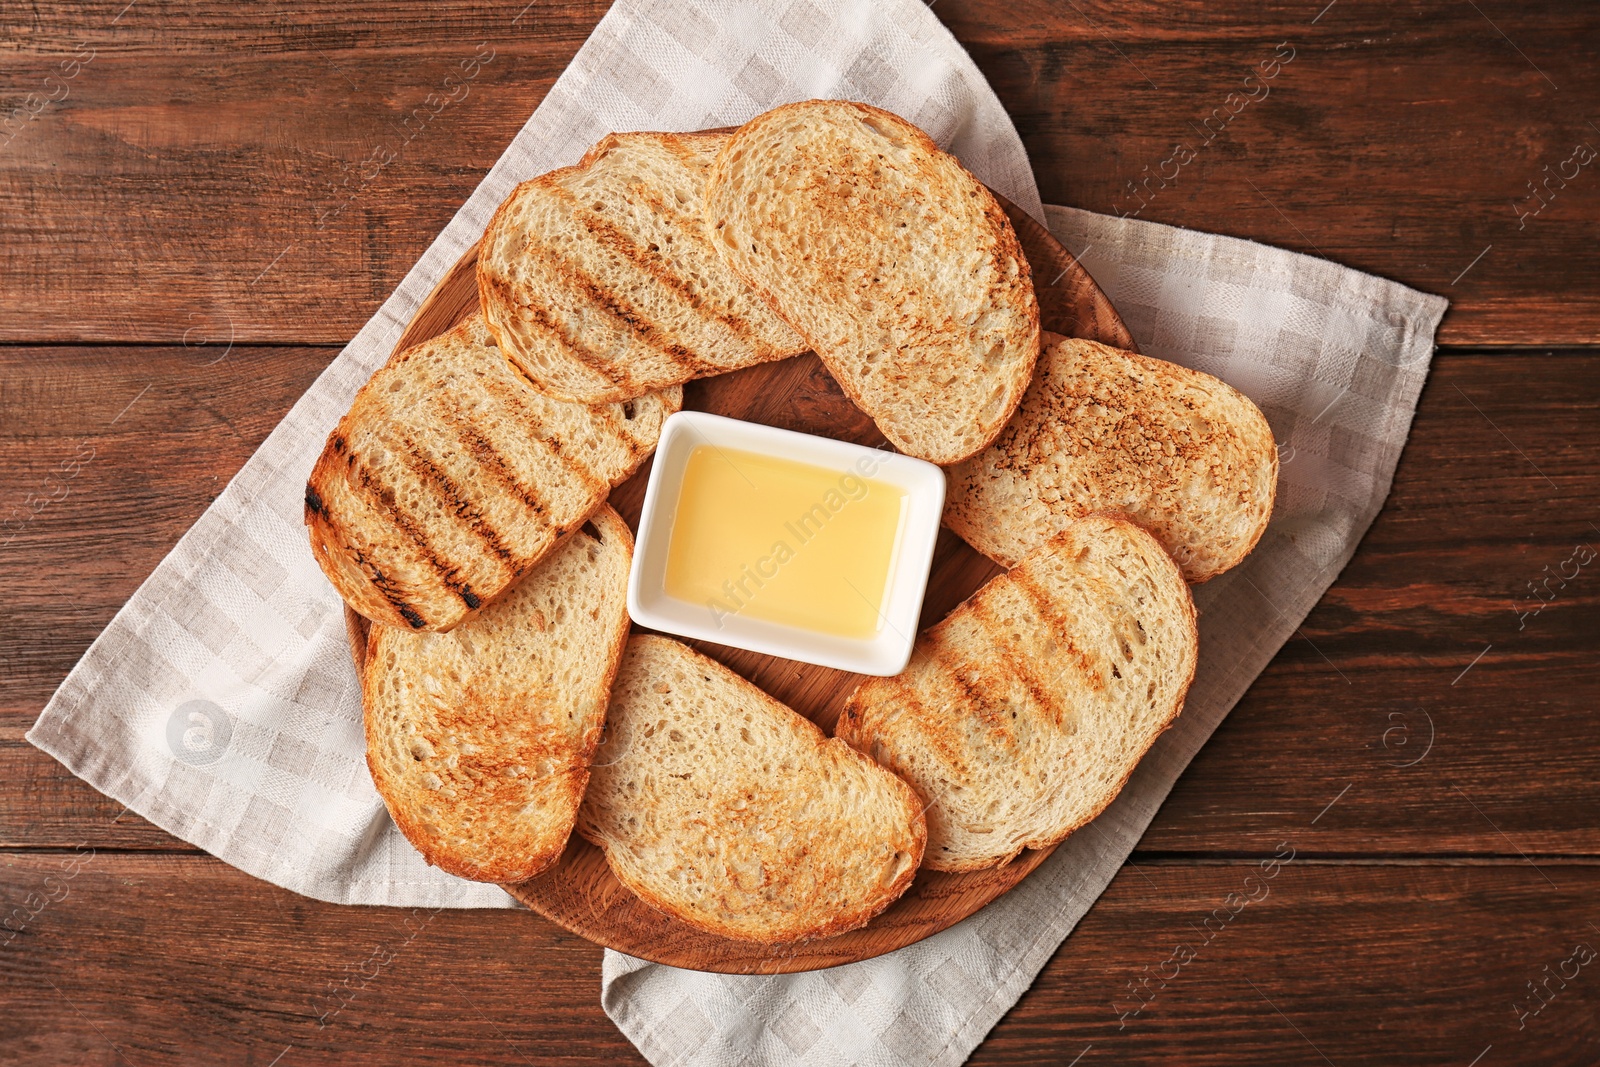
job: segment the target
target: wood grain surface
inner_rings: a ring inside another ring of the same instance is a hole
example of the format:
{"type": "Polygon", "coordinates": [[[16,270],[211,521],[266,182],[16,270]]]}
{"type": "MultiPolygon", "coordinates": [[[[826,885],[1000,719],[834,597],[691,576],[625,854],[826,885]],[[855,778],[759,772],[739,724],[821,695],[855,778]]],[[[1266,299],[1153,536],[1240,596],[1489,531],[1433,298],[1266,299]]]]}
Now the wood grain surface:
{"type": "MultiPolygon", "coordinates": [[[[1600,1061],[1600,986],[1587,968],[1525,1021],[1516,1006],[1583,941],[1600,949],[1600,764],[1593,723],[1600,696],[1600,571],[1540,584],[1581,543],[1600,545],[1600,330],[1600,179],[1587,167],[1538,212],[1527,185],[1593,142],[1600,10],[1578,3],[1069,3],[940,0],[935,9],[988,75],[1030,149],[1045,199],[1258,238],[1400,279],[1453,300],[1390,501],[1341,577],[1184,774],[1128,865],[970,1062],[999,1063],[1562,1064],[1600,1061]],[[1295,58],[1168,184],[1130,193],[1283,41],[1295,58]],[[1207,940],[1206,917],[1285,841],[1298,851],[1270,892],[1207,940]],[[1198,954],[1157,989],[1178,944],[1198,954]]],[[[0,949],[0,1062],[28,1064],[489,1064],[643,1062],[599,1010],[598,948],[524,914],[427,914],[322,905],[248,878],[124,812],[22,741],[22,734],[76,658],[449,219],[604,11],[604,3],[277,6],[115,2],[0,8],[0,103],[17,108],[83,43],[96,55],[38,116],[0,138],[0,407],[0,897],[11,918],[0,949]],[[497,50],[462,99],[409,139],[401,120],[481,41],[497,50]],[[380,147],[396,155],[378,174],[361,165],[380,147]]]]}
{"type": "MultiPolygon", "coordinates": [[[[980,872],[958,873],[921,870],[905,894],[863,928],[798,944],[764,945],[708,935],[644,903],[615,878],[601,849],[574,834],[556,865],[532,880],[505,887],[514,897],[545,918],[600,945],[640,958],[690,969],[735,974],[806,972],[867,959],[916,943],[969,917],[1029,876],[1055,849],[1028,850],[1011,863],[980,872]]],[[[683,407],[875,447],[886,440],[870,418],[852,404],[818,358],[811,354],[687,383],[683,407]]],[[[1046,330],[1135,350],[1136,346],[1117,312],[1086,270],[1046,228],[1001,196],[1038,286],[1041,324],[1046,330]]],[[[689,642],[831,732],[843,702],[864,678],[852,673],[695,640],[689,642]]],[[[467,250],[426,296],[393,348],[398,353],[429,340],[481,309],[476,279],[477,245],[467,250]]],[[[947,531],[941,529],[924,599],[922,625],[931,625],[1001,569],[947,531]]],[[[636,532],[649,473],[648,464],[613,491],[609,501],[636,532]]],[[[347,606],[344,618],[357,665],[365,661],[370,624],[347,606]]]]}
{"type": "MultiPolygon", "coordinates": [[[[1575,918],[1600,894],[1600,871],[1591,864],[1359,864],[1297,856],[1270,882],[1270,892],[1223,923],[1211,914],[1259,868],[1254,861],[1136,861],[1120,872],[1060,953],[971,1060],[970,1064],[1147,1064],[1432,1067],[1467,1063],[1488,1045],[1503,1064],[1587,1064],[1600,1052],[1594,1028],[1600,985],[1573,981],[1520,1029],[1516,1003],[1525,986],[1597,936],[1575,918]],[[1187,949],[1181,970],[1165,965],[1178,945],[1187,949]]],[[[0,1034],[8,1063],[162,1065],[420,1064],[527,1065],[645,1062],[600,1011],[600,948],[519,913],[337,906],[298,897],[202,856],[68,850],[0,859],[0,875],[13,902],[64,885],[6,946],[8,987],[0,1034]]],[[[848,1000],[861,991],[841,976],[839,993],[848,1000]]]]}
{"type": "MultiPolygon", "coordinates": [[[[604,12],[604,0],[498,4],[445,0],[412,10],[365,0],[303,9],[204,2],[175,9],[145,1],[120,14],[122,3],[53,3],[0,7],[4,103],[40,114],[0,130],[0,236],[9,284],[0,293],[0,339],[180,343],[190,330],[232,333],[238,341],[339,342],[354,334],[466,198],[604,12]],[[425,102],[464,59],[482,55],[464,96],[435,113],[425,102]]],[[[1600,7],[1578,3],[1340,0],[1271,0],[1252,4],[942,0],[934,9],[971,52],[1023,134],[1046,201],[1216,230],[1311,252],[1452,298],[1440,339],[1451,344],[1568,344],[1600,341],[1600,287],[1567,284],[1600,275],[1600,180],[1593,165],[1560,177],[1577,144],[1600,146],[1600,7]]]]}

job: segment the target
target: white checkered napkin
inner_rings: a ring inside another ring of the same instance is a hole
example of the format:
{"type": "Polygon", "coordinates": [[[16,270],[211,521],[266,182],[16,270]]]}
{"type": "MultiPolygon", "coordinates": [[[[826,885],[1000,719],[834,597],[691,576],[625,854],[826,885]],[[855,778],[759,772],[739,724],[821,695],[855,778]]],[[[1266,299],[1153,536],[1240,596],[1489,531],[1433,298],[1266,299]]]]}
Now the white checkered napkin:
{"type": "Polygon", "coordinates": [[[1006,114],[968,57],[919,0],[618,0],[473,195],[376,314],[289,413],[230,485],[109,625],[47,705],[28,738],[97,788],[174,834],[263,879],[322,900],[412,906],[513,907],[498,887],[466,882],[428,868],[389,821],[365,768],[358,692],[336,596],[313,561],[301,519],[304,482],[327,434],[361,385],[389,353],[423,296],[476,239],[514,182],[575,161],[598,138],[612,130],[705,128],[738,123],[778,103],[818,96],[857,98],[909,116],[951,147],[984,182],[1043,217],[1024,150],[1006,114]]]}
{"type": "MultiPolygon", "coordinates": [[[[653,1063],[706,1067],[869,1064],[899,1067],[952,1067],[962,1062],[1023,992],[1125,860],[1184,767],[1342,569],[1385,499],[1429,363],[1444,300],[1319,260],[1238,240],[1052,206],[1045,209],[1050,228],[1088,267],[1122,314],[1143,352],[1216,374],[1252,397],[1268,416],[1278,440],[1282,467],[1274,517],[1259,547],[1239,567],[1195,589],[1202,635],[1198,673],[1182,715],[1147,755],[1115,803],[1017,887],[963,924],[886,957],[820,972],[778,977],[729,977],[672,969],[608,951],[603,971],[603,1003],[607,1013],[653,1063]]],[[[1083,1047],[1064,1045],[1063,1062],[1083,1047]]]]}

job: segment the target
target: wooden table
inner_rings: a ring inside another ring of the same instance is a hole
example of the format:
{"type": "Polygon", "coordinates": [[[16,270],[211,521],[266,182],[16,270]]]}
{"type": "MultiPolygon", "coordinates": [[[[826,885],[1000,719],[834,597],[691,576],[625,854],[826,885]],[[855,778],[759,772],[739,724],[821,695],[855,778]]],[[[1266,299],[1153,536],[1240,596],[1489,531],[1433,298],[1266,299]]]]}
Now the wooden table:
{"type": "MultiPolygon", "coordinates": [[[[1343,575],[1182,778],[1131,861],[972,1062],[1418,1064],[1594,1063],[1600,1056],[1600,967],[1573,963],[1600,945],[1600,753],[1595,745],[1600,562],[1574,563],[1600,547],[1600,162],[1575,168],[1575,145],[1600,146],[1600,10],[1591,5],[1481,0],[1112,3],[1107,0],[939,0],[936,10],[990,78],[1031,152],[1045,200],[1236,234],[1324,256],[1450,297],[1438,355],[1388,504],[1343,575]],[[1206,927],[1263,857],[1294,849],[1267,898],[1206,927]],[[1261,60],[1293,53],[1265,94],[1238,109],[1227,101],[1261,60]],[[1177,943],[1204,946],[1180,968],[1170,961],[1177,943]]],[[[21,740],[41,706],[90,641],[399,279],[496,158],[604,11],[604,2],[432,3],[414,10],[363,0],[307,11],[281,5],[110,3],[10,5],[0,16],[0,101],[39,113],[0,130],[0,588],[0,891],[12,909],[68,866],[66,893],[0,940],[0,1061],[35,1064],[640,1062],[598,1007],[600,950],[523,913],[440,913],[413,937],[394,910],[325,906],[252,879],[127,814],[21,740]],[[408,118],[464,56],[489,54],[466,96],[423,123],[408,118]]]]}

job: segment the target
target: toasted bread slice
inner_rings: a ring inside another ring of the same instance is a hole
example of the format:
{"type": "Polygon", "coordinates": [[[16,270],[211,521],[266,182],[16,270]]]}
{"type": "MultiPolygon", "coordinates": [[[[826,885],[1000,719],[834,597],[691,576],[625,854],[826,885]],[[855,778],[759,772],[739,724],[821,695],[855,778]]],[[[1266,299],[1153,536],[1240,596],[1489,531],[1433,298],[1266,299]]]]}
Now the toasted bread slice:
{"type": "Polygon", "coordinates": [[[1023,395],[1039,350],[1039,314],[1027,261],[1008,218],[991,193],[919,129],[893,114],[860,103],[815,100],[783,106],[756,117],[735,133],[712,167],[705,203],[716,246],[737,272],[769,299],[817,353],[848,395],[901,451],[941,464],[957,462],[985,448],[1002,429],[1023,395]]]}
{"type": "Polygon", "coordinates": [[[1174,563],[1149,534],[1120,517],[1092,516],[1075,522],[1009,573],[995,578],[917,640],[909,668],[897,677],[868,680],[848,699],[836,735],[909,781],[928,805],[927,867],[968,872],[1004,864],[1025,849],[1054,845],[1102,811],[1118,793],[1141,757],[1178,715],[1195,670],[1198,639],[1191,595],[1174,563]]]}
{"type": "Polygon", "coordinates": [[[1047,334],[1037,373],[1016,415],[991,448],[950,470],[944,523],[986,556],[1010,567],[1075,519],[1094,512],[1120,511],[1151,532],[1177,561],[1188,582],[1202,582],[1234,566],[1255,546],[1272,516],[1279,463],[1272,430],[1256,405],[1229,385],[1210,375],[1094,342],[1047,334]]]}
{"type": "Polygon", "coordinates": [[[700,930],[738,940],[780,944],[860,928],[909,888],[922,855],[926,832],[920,804],[908,786],[723,666],[668,638],[638,634],[631,638],[612,692],[604,742],[597,753],[577,826],[580,833],[604,849],[614,875],[646,903],[700,930]]]}
{"type": "Polygon", "coordinates": [[[627,637],[626,586],[632,551],[631,531],[613,509],[605,506],[502,598],[448,634],[416,633],[373,626],[362,676],[367,759],[374,782],[397,826],[429,863],[453,875],[480,881],[513,882],[531,878],[558,860],[570,834],[589,775],[588,764],[601,736],[609,690],[627,637]]]}
{"type": "Polygon", "coordinates": [[[395,355],[364,387],[328,439],[307,484],[305,515],[316,559],[347,604],[375,623],[408,629],[448,630],[499,595],[601,506],[612,487],[627,478],[655,448],[662,422],[682,404],[677,387],[620,404],[593,406],[555,401],[527,385],[496,348],[481,317],[474,316],[449,332],[395,355]]]}
{"type": "Polygon", "coordinates": [[[702,210],[704,181],[726,134],[625,133],[606,136],[574,167],[557,170],[519,185],[497,211],[486,231],[478,261],[478,280],[484,312],[503,349],[540,389],[560,398],[591,403],[622,400],[704,376],[798,354],[806,346],[788,326],[720,260],[707,239],[702,210]]]}

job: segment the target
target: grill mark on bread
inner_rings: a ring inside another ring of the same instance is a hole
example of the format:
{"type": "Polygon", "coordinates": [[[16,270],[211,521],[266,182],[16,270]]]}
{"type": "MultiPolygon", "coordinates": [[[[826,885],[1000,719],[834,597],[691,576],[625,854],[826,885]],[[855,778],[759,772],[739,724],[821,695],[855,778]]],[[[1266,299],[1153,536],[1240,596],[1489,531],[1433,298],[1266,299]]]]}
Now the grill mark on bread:
{"type": "MultiPolygon", "coordinates": [[[[578,455],[570,453],[559,436],[548,436],[535,430],[528,434],[528,439],[535,441],[569,474],[597,499],[603,499],[611,490],[611,483],[581,459],[578,455]]],[[[532,414],[523,398],[507,395],[508,402],[519,414],[527,416],[531,425],[537,425],[541,420],[532,414]]],[[[595,406],[595,412],[606,412],[609,406],[595,406]]],[[[631,450],[635,459],[638,455],[638,450],[636,446],[631,450]]]]}
{"type": "MultiPolygon", "coordinates": [[[[581,369],[597,377],[604,388],[604,396],[609,397],[619,391],[615,382],[601,369],[582,360],[580,353],[563,339],[566,335],[541,309],[538,314],[544,316],[539,325],[549,322],[549,329],[557,344],[567,346],[581,369]]],[[[532,377],[524,366],[505,353],[506,349],[500,348],[508,367],[517,379],[542,396],[555,396],[547,388],[532,377]]],[[[609,402],[609,400],[586,400],[582,403],[597,406],[609,402]]],[[[529,306],[528,310],[531,316],[533,309],[529,306]]],[[[485,313],[485,322],[490,320],[485,313]]]]}
{"type": "Polygon", "coordinates": [[[1038,617],[1058,643],[1058,649],[1072,659],[1078,666],[1085,681],[1096,691],[1104,691],[1107,681],[1095,667],[1092,659],[1071,640],[1072,624],[1052,608],[1049,596],[1040,588],[1029,572],[1013,570],[1010,574],[1016,587],[1028,601],[1038,617]]]}
{"type": "MultiPolygon", "coordinates": [[[[854,727],[850,732],[866,750],[866,755],[877,759],[874,750],[879,742],[885,742],[890,732],[890,721],[903,715],[922,727],[922,733],[942,752],[954,758],[947,737],[933,737],[942,719],[928,714],[928,705],[901,675],[883,678],[881,685],[893,693],[890,699],[870,705],[856,701],[856,694],[852,694],[845,709],[854,709],[854,727]]],[[[939,802],[938,798],[922,797],[924,805],[932,806],[939,802]]],[[[893,747],[886,745],[886,757],[893,758],[893,747]]]]}
{"type": "MultiPolygon", "coordinates": [[[[584,345],[550,315],[542,305],[536,302],[523,303],[516,299],[509,282],[500,278],[492,278],[489,283],[500,293],[501,302],[518,310],[528,324],[536,328],[552,340],[579,364],[615,388],[626,383],[624,387],[631,387],[631,381],[614,360],[584,345]]],[[[536,255],[530,241],[528,255],[536,255]]],[[[538,383],[530,378],[530,383],[538,387],[538,383]]],[[[547,261],[552,261],[546,256],[540,256],[547,261]]]]}
{"type": "MultiPolygon", "coordinates": [[[[699,157],[687,146],[687,137],[697,136],[694,134],[690,134],[683,138],[666,138],[664,142],[670,152],[675,156],[690,170],[698,168],[701,164],[699,157]]],[[[713,137],[721,136],[714,134],[703,134],[698,136],[713,137]]]]}
{"type": "MultiPolygon", "coordinates": [[[[455,431],[471,453],[512,493],[534,514],[547,521],[553,520],[548,504],[533,484],[522,481],[516,471],[495,444],[477,427],[454,410],[440,412],[442,419],[455,431]]],[[[550,455],[591,493],[603,497],[610,489],[609,483],[599,478],[577,458],[567,455],[557,441],[547,437],[536,429],[542,421],[525,399],[503,383],[490,379],[479,383],[484,390],[513,410],[529,429],[526,440],[537,440],[550,455]]]]}
{"type": "Polygon", "coordinates": [[[403,621],[414,629],[421,629],[427,621],[400,593],[393,582],[379,565],[368,558],[365,552],[352,543],[349,526],[337,516],[326,500],[333,495],[314,488],[314,482],[319,476],[337,478],[338,474],[325,469],[320,462],[308,483],[308,492],[317,495],[319,506],[312,524],[312,540],[316,556],[347,553],[360,579],[359,592],[374,593],[396,612],[403,621]]]}
{"type": "MultiPolygon", "coordinates": [[[[664,395],[647,395],[614,402],[598,402],[585,405],[591,413],[603,421],[606,429],[616,438],[629,446],[630,462],[626,469],[632,471],[654,450],[654,443],[633,433],[627,421],[619,416],[617,408],[649,404],[653,401],[674,412],[681,403],[681,399],[676,403],[668,402],[664,395]]],[[[531,424],[542,420],[519,391],[508,389],[503,391],[491,383],[486,383],[497,396],[503,396],[520,417],[531,424]]],[[[508,359],[507,366],[514,376],[541,397],[546,395],[521,366],[508,359]]],[[[603,487],[608,494],[612,484],[598,469],[583,465],[583,470],[595,479],[595,485],[603,487]]],[[[563,449],[551,449],[552,453],[564,463],[582,461],[568,455],[563,449]]]]}
{"type": "MultiPolygon", "coordinates": [[[[991,727],[996,724],[979,686],[963,674],[961,658],[946,642],[947,631],[939,626],[925,634],[932,652],[932,658],[943,678],[948,679],[946,690],[960,695],[950,702],[956,706],[940,708],[940,716],[932,720],[922,719],[924,736],[940,754],[947,766],[959,773],[966,767],[965,751],[968,747],[966,738],[958,727],[966,715],[991,727]]],[[[969,666],[976,671],[976,663],[969,666]]]]}
{"type": "Polygon", "coordinates": [[[635,467],[654,452],[654,441],[635,432],[642,412],[647,413],[649,405],[658,405],[661,411],[657,418],[657,425],[669,415],[682,407],[682,385],[672,385],[664,388],[653,395],[629,399],[605,406],[600,409],[607,426],[621,440],[628,443],[632,448],[635,467]]]}
{"type": "MultiPolygon", "coordinates": [[[[498,560],[507,577],[515,577],[520,562],[515,554],[503,541],[482,513],[447,473],[425,453],[420,444],[408,434],[401,434],[404,447],[397,450],[401,461],[425,488],[432,490],[461,522],[498,560]]],[[[469,582],[459,580],[450,583],[471,609],[477,606],[469,582]]]]}
{"type": "MultiPolygon", "coordinates": [[[[666,338],[650,319],[582,268],[570,262],[548,246],[539,245],[537,251],[539,258],[552,269],[568,288],[580,294],[630,336],[667,357],[685,379],[721,369],[701,359],[679,343],[666,338]]],[[[605,374],[628,394],[639,395],[654,386],[639,382],[620,362],[611,361],[605,374]]]]}
{"type": "Polygon", "coordinates": [[[370,583],[413,629],[420,629],[426,625],[426,621],[419,612],[394,590],[394,584],[375,563],[368,561],[364,553],[358,550],[355,553],[355,561],[364,573],[368,575],[370,583]]]}
{"type": "MultiPolygon", "coordinates": [[[[426,566],[431,569],[433,578],[447,589],[460,590],[467,584],[460,581],[458,569],[444,564],[438,551],[425,534],[399,506],[390,488],[378,480],[356,454],[349,454],[347,458],[347,466],[368,505],[391,522],[416,548],[426,566]]],[[[407,620],[415,629],[425,623],[412,620],[408,615],[407,620]]],[[[347,535],[340,539],[347,544],[351,541],[347,535]]],[[[364,551],[358,550],[358,560],[365,556],[364,551]]]]}
{"type": "MultiPolygon", "coordinates": [[[[962,669],[964,658],[952,649],[946,640],[947,630],[942,627],[937,627],[926,634],[932,657],[960,695],[960,704],[964,710],[986,718],[984,694],[978,685],[966,676],[962,669]]],[[[976,670],[978,665],[972,664],[972,669],[976,670]]]]}
{"type": "MultiPolygon", "coordinates": [[[[654,259],[622,230],[599,213],[582,206],[575,194],[560,185],[552,184],[552,191],[569,206],[583,233],[627,260],[631,266],[648,275],[675,294],[704,319],[718,321],[743,342],[757,348],[752,329],[742,319],[719,309],[706,301],[691,288],[680,275],[666,268],[661,260],[654,259]]],[[[664,200],[641,186],[630,191],[657,213],[683,230],[691,224],[682,224],[683,217],[669,211],[664,200]]],[[[691,362],[688,367],[701,375],[720,368],[720,364],[702,359],[680,345],[673,350],[683,352],[691,362]]],[[[696,219],[692,225],[700,225],[696,219]]]]}
{"type": "Polygon", "coordinates": [[[560,438],[535,435],[535,439],[566,469],[592,493],[602,498],[609,493],[611,487],[608,481],[601,478],[578,457],[569,453],[560,438]]]}
{"type": "MultiPolygon", "coordinates": [[[[756,332],[753,323],[740,316],[705,305],[708,310],[754,352],[763,359],[784,351],[780,346],[769,343],[756,332]]],[[[664,198],[648,187],[641,187],[635,194],[656,213],[675,226],[685,230],[692,228],[704,229],[704,222],[700,215],[686,215],[678,211],[664,198]]],[[[700,306],[699,300],[686,287],[682,287],[686,297],[700,306]]],[[[776,320],[776,312],[770,312],[776,320]]],[[[742,360],[740,366],[748,364],[742,360]]]]}
{"type": "Polygon", "coordinates": [[[507,459],[487,436],[477,427],[453,411],[440,413],[441,419],[455,431],[459,440],[470,455],[480,463],[484,472],[490,475],[501,487],[519,500],[532,515],[545,520],[549,518],[548,507],[532,485],[521,481],[507,459]]]}
{"type": "Polygon", "coordinates": [[[651,432],[682,400],[679,390],[638,399],[643,408],[632,447],[610,431],[613,411],[548,397],[523,383],[520,371],[496,348],[487,322],[476,314],[443,335],[394,356],[362,390],[327,442],[308,479],[305,512],[318,564],[349,605],[372,621],[403,629],[448,630],[495,598],[549,553],[602,503],[611,486],[627,477],[654,445],[651,432]]]}
{"type": "Polygon", "coordinates": [[[1047,712],[1058,727],[1066,721],[1065,707],[1054,689],[1043,682],[1032,668],[1029,659],[1004,638],[1006,628],[995,616],[988,597],[976,596],[970,602],[974,614],[983,625],[993,651],[1000,659],[1007,673],[1022,684],[1035,706],[1047,712]]]}
{"type": "Polygon", "coordinates": [[[644,132],[608,135],[590,149],[576,167],[563,168],[520,184],[491,219],[477,273],[486,314],[503,326],[497,332],[512,358],[544,392],[567,399],[592,403],[619,400],[706,375],[800,353],[807,346],[722,259],[713,246],[699,208],[710,167],[729,134],[697,136],[644,132]],[[552,292],[574,321],[557,312],[540,322],[535,306],[548,310],[552,292]]]}
{"type": "Polygon", "coordinates": [[[936,870],[975,871],[1005,863],[1023,848],[1051,847],[1104,811],[1123,787],[1142,756],[1177,717],[1194,674],[1198,644],[1193,601],[1175,564],[1151,535],[1123,518],[1100,514],[1078,521],[1011,572],[996,578],[919,639],[911,663],[900,678],[866,680],[848,702],[862,716],[882,717],[879,742],[889,763],[918,791],[960,787],[949,792],[944,818],[931,820],[926,864],[936,870]],[[1018,715],[1011,737],[997,736],[983,719],[959,708],[931,707],[927,719],[895,718],[903,682],[940,695],[955,691],[937,653],[942,644],[1004,713],[1018,715]],[[1050,600],[1108,672],[1120,666],[1126,681],[1096,694],[1049,644],[1064,635],[1053,611],[1039,612],[1016,580],[1020,576],[1050,600]],[[1063,726],[1052,722],[1050,711],[1006,671],[995,651],[1000,636],[1019,633],[1012,647],[1062,700],[1070,717],[1063,726]],[[960,759],[952,762],[933,740],[946,734],[964,741],[960,759]],[[1118,651],[1118,644],[1137,644],[1138,651],[1118,651]]]}
{"type": "Polygon", "coordinates": [[[615,404],[597,405],[595,410],[601,414],[608,428],[615,436],[629,445],[635,456],[646,450],[641,447],[641,440],[632,433],[627,421],[619,411],[619,407],[630,405],[637,405],[642,400],[630,400],[615,404]]]}
{"type": "Polygon", "coordinates": [[[524,313],[528,322],[542,330],[568,352],[579,364],[602,377],[614,387],[631,388],[631,380],[625,371],[621,370],[617,362],[606,355],[583,344],[574,337],[541,306],[535,303],[515,305],[524,313]]]}
{"type": "MultiPolygon", "coordinates": [[[[893,676],[886,679],[885,684],[894,691],[898,698],[892,706],[913,714],[917,719],[925,718],[926,705],[916,691],[899,676],[893,676]]],[[[869,721],[862,706],[852,701],[852,706],[856,708],[856,718],[875,738],[879,733],[883,724],[877,721],[869,721]]]]}

